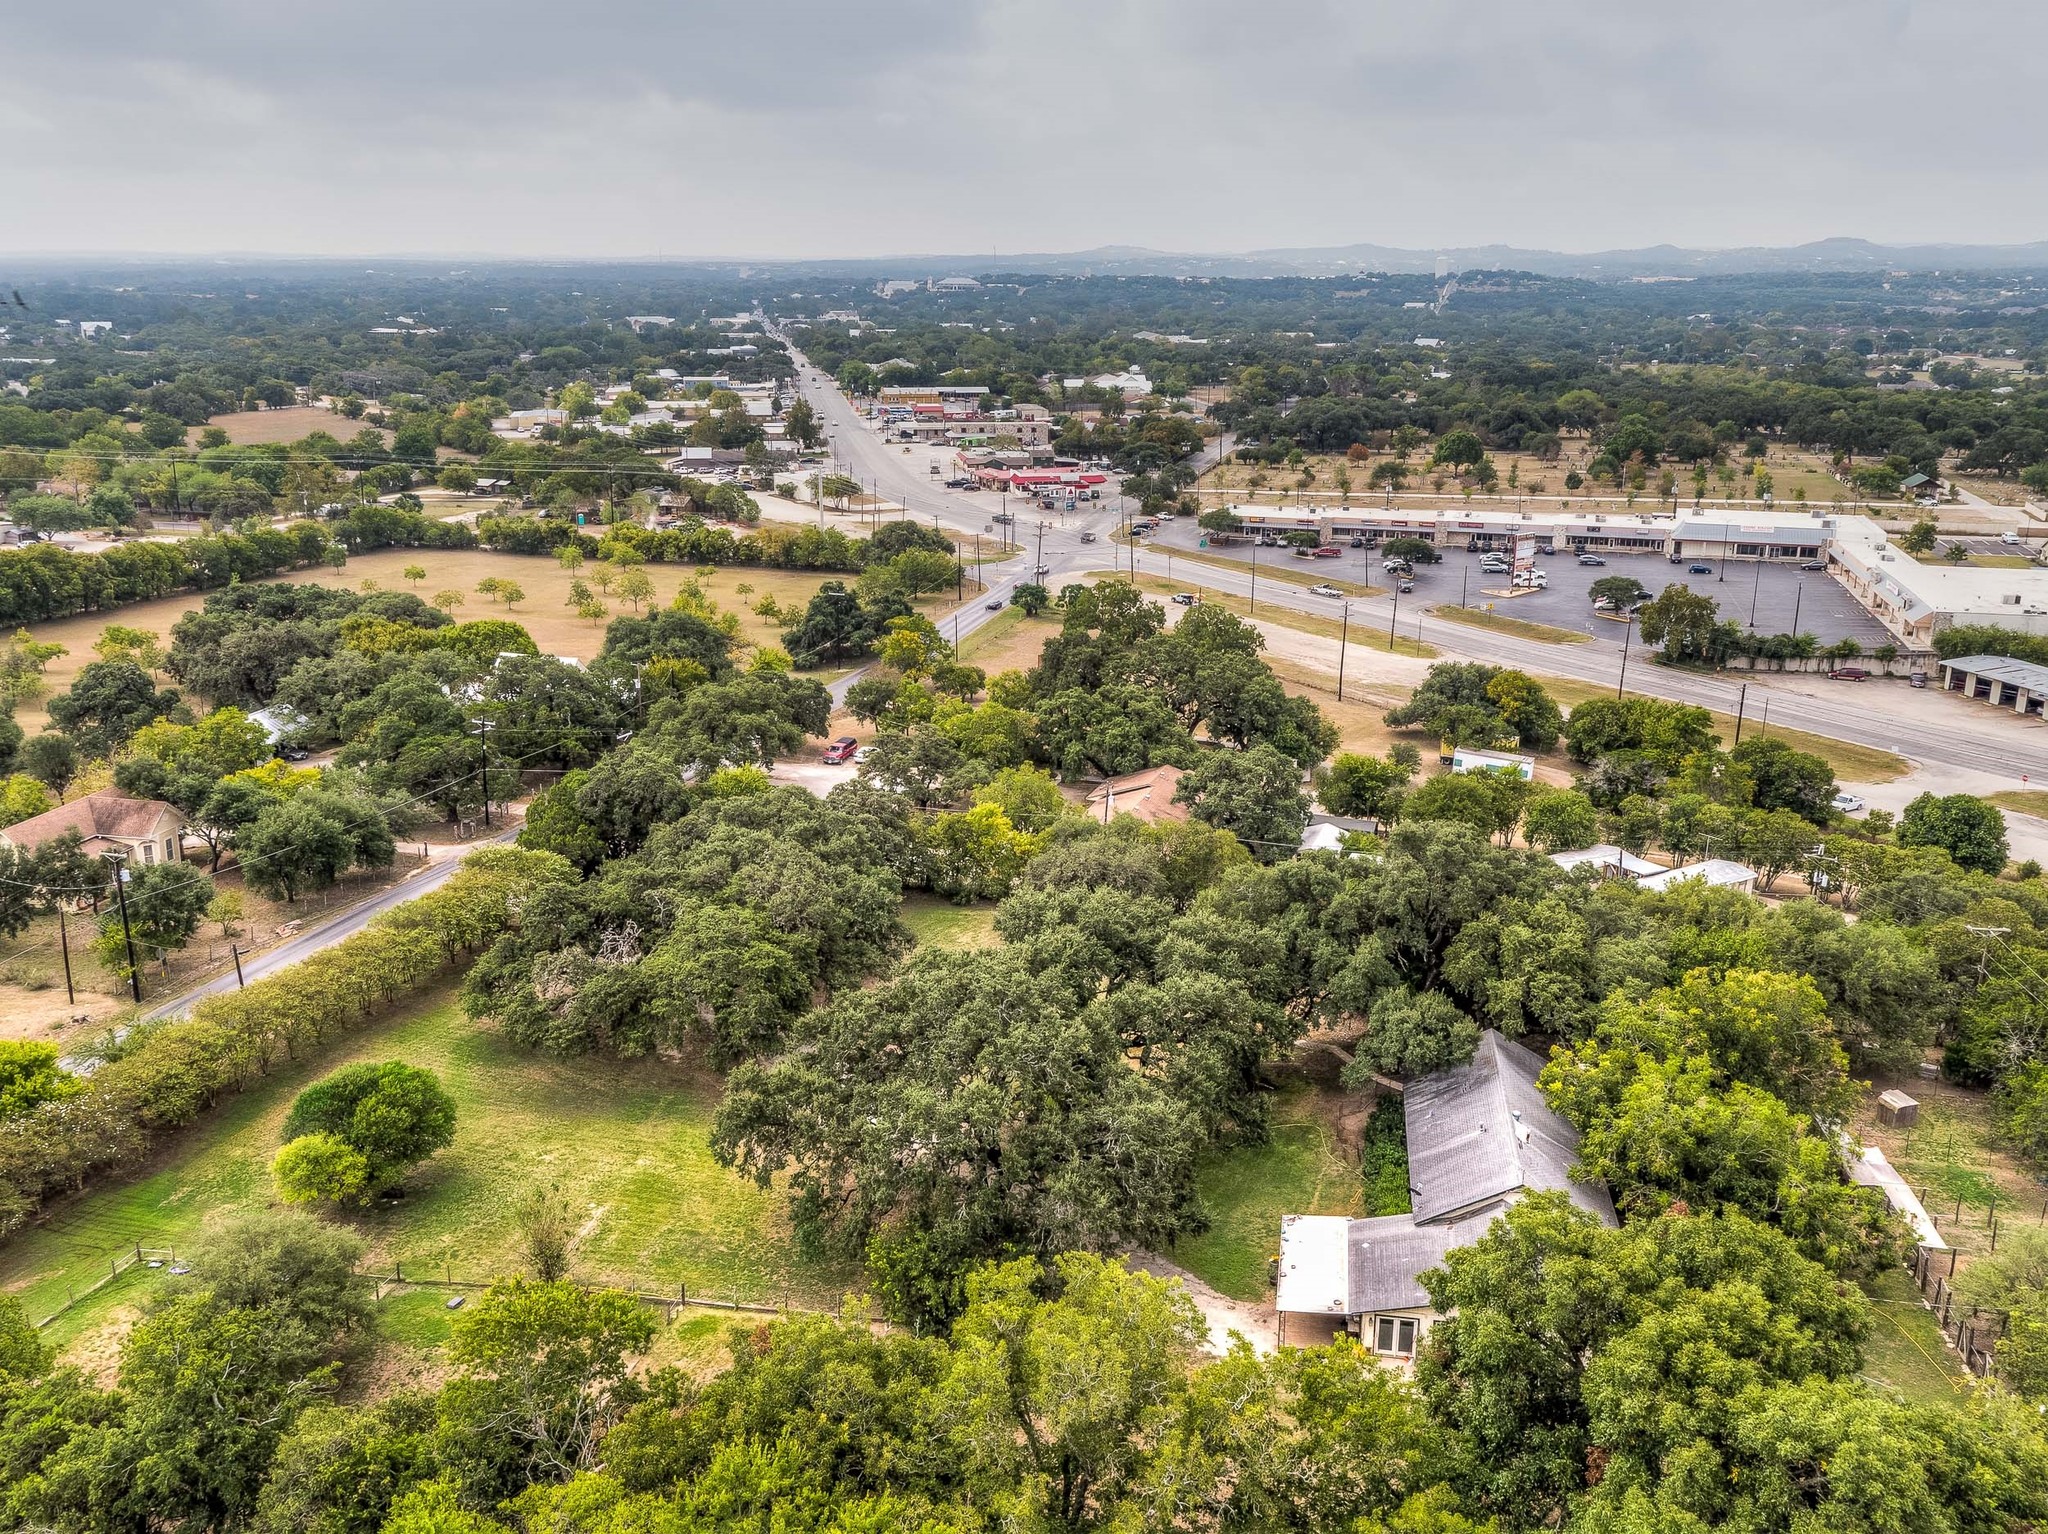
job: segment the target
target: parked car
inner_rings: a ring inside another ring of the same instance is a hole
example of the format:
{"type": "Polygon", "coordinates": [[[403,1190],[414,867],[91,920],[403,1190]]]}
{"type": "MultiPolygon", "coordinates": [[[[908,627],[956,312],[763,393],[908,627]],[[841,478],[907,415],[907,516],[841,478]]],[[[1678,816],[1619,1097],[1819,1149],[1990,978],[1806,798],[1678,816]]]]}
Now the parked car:
{"type": "Polygon", "coordinates": [[[1397,557],[1383,560],[1383,570],[1390,574],[1411,570],[1406,560],[1397,557]]]}
{"type": "Polygon", "coordinates": [[[1557,551],[1553,544],[1546,541],[1538,544],[1537,553],[1546,556],[1554,556],[1557,551]]]}
{"type": "Polygon", "coordinates": [[[1311,557],[1322,559],[1341,557],[1342,549],[1335,545],[1321,545],[1309,550],[1311,557]]]}
{"type": "Polygon", "coordinates": [[[1328,598],[1339,598],[1342,594],[1338,588],[1327,584],[1319,584],[1309,588],[1307,593],[1313,596],[1328,598]]]}
{"type": "Polygon", "coordinates": [[[1830,802],[1834,809],[1845,814],[1851,814],[1862,810],[1865,806],[1865,801],[1860,797],[1846,791],[1835,794],[1830,802]]]}
{"type": "Polygon", "coordinates": [[[826,765],[842,765],[852,760],[860,744],[854,737],[842,736],[831,741],[824,750],[821,761],[826,765]]]}
{"type": "Polygon", "coordinates": [[[1828,673],[1831,679],[1855,681],[1861,681],[1868,680],[1871,674],[1866,668],[1850,666],[1834,668],[1828,673]]]}
{"type": "Polygon", "coordinates": [[[1509,572],[1510,568],[1508,561],[1494,556],[1489,556],[1482,559],[1479,567],[1482,573],[1495,574],[1509,572]]]}
{"type": "Polygon", "coordinates": [[[866,745],[858,748],[854,753],[852,758],[855,764],[862,764],[873,758],[877,751],[877,747],[873,745],[866,745]]]}
{"type": "Polygon", "coordinates": [[[1197,605],[1198,599],[1195,594],[1182,592],[1173,594],[1170,599],[1173,603],[1187,607],[1197,605]]]}
{"type": "Polygon", "coordinates": [[[1915,672],[1908,678],[1909,686],[1918,689],[1924,689],[1928,687],[1929,683],[1927,675],[1922,672],[1915,672]]]}
{"type": "Polygon", "coordinates": [[[1827,567],[1825,561],[1819,560],[1802,562],[1799,568],[1804,572],[1824,572],[1827,567]]]}
{"type": "Polygon", "coordinates": [[[2000,531],[1999,540],[2002,544],[2010,546],[2017,546],[2023,541],[2019,533],[2010,529],[2000,531]]]}
{"type": "Polygon", "coordinates": [[[1415,589],[1413,579],[1404,576],[1397,580],[1397,591],[1402,594],[1412,593],[1415,589]]]}
{"type": "Polygon", "coordinates": [[[1364,538],[1360,535],[1354,535],[1349,541],[1349,547],[1355,549],[1360,549],[1366,546],[1364,538]]]}
{"type": "Polygon", "coordinates": [[[1604,566],[1607,562],[1603,557],[1589,553],[1583,553],[1578,556],[1578,564],[1587,567],[1597,567],[1604,566]]]}
{"type": "Polygon", "coordinates": [[[1687,565],[1687,573],[1699,575],[1713,573],[1713,567],[1709,564],[1698,562],[1694,562],[1687,565]]]}

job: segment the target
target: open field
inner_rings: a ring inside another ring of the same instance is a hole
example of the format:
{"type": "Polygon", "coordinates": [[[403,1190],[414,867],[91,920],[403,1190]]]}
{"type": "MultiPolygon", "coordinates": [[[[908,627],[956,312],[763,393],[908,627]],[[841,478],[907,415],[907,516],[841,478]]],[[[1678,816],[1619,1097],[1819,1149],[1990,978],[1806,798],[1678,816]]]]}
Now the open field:
{"type": "MultiPolygon", "coordinates": [[[[1585,435],[1566,434],[1559,457],[1551,461],[1509,450],[1490,453],[1499,476],[1493,492],[1464,495],[1451,472],[1430,467],[1427,444],[1405,460],[1410,476],[1399,504],[1446,506],[1515,504],[1519,501],[1629,501],[1628,493],[1605,481],[1568,491],[1564,477],[1575,469],[1583,474],[1594,452],[1585,435]]],[[[1198,483],[1198,492],[1272,505],[1290,500],[1330,507],[1384,505],[1385,492],[1367,487],[1371,470],[1396,456],[1382,451],[1355,463],[1340,454],[1310,454],[1301,465],[1266,466],[1232,461],[1207,472],[1198,483]],[[1348,495],[1338,477],[1340,470],[1349,478],[1348,495]]],[[[1773,443],[1764,460],[1775,502],[1783,507],[1803,500],[1820,505],[1873,506],[1881,511],[1910,509],[1905,501],[1871,502],[1836,479],[1826,458],[1802,449],[1773,443]]],[[[1709,503],[1746,498],[1759,507],[1747,457],[1731,456],[1727,462],[1737,475],[1731,484],[1710,467],[1704,494],[1709,503]]],[[[1653,509],[1658,503],[1658,475],[1668,466],[1676,475],[1679,504],[1690,505],[1694,497],[1693,466],[1673,463],[1652,469],[1646,490],[1633,497],[1633,505],[1653,509]]]]}
{"type": "Polygon", "coordinates": [[[1174,1245],[1172,1259],[1233,1299],[1256,1302],[1268,1298],[1267,1263],[1276,1250],[1281,1216],[1288,1213],[1362,1215],[1367,1211],[1358,1163],[1341,1148],[1333,1121],[1346,1101],[1341,1093],[1298,1083],[1277,1095],[1271,1103],[1272,1133],[1268,1143],[1228,1151],[1210,1158],[1198,1176],[1198,1190],[1211,1215],[1211,1229],[1174,1245]]]}
{"type": "Polygon", "coordinates": [[[1433,616],[1464,625],[1540,642],[1563,644],[1586,643],[1590,636],[1578,632],[1475,608],[1448,604],[1431,608],[1433,616]]]}
{"type": "MultiPolygon", "coordinates": [[[[1912,769],[1905,760],[1880,749],[1774,726],[1763,728],[1755,717],[1744,721],[1744,735],[1768,734],[1803,752],[1814,754],[1829,762],[1840,780],[1862,783],[1883,783],[1904,776],[1912,769]]],[[[1613,688],[1567,678],[1540,676],[1536,679],[1567,709],[1590,699],[1614,696],[1613,688]]],[[[1725,749],[1733,742],[1736,721],[1734,715],[1710,710],[1725,749]]]]}
{"type": "MultiPolygon", "coordinates": [[[[354,556],[340,572],[321,568],[285,574],[276,580],[360,589],[367,579],[381,589],[413,591],[425,599],[450,588],[465,594],[456,618],[509,617],[525,626],[542,652],[590,660],[602,646],[606,622],[580,619],[563,603],[572,577],[551,558],[475,550],[386,550],[354,556]],[[527,595],[511,609],[476,592],[476,584],[489,576],[513,580],[527,595]],[[424,581],[406,581],[402,571],[417,564],[429,572],[424,581]]],[[[68,653],[47,666],[45,698],[21,705],[15,716],[29,734],[37,733],[47,721],[46,698],[69,687],[81,668],[95,659],[90,648],[110,622],[157,633],[166,643],[178,618],[202,605],[205,593],[193,592],[31,626],[36,639],[62,644],[68,653]]],[[[744,639],[754,644],[779,644],[782,625],[753,611],[752,604],[767,596],[799,609],[829,576],[816,573],[725,567],[701,578],[686,566],[651,564],[643,567],[654,583],[657,606],[670,601],[684,582],[694,580],[710,600],[739,615],[744,639]]],[[[925,598],[920,607],[935,618],[953,606],[950,595],[925,598]]],[[[610,598],[611,616],[631,616],[631,606],[610,598]]]]}
{"type": "Polygon", "coordinates": [[[1991,803],[2005,809],[2040,818],[2048,818],[2048,790],[2029,790],[1999,791],[1986,796],[1991,803]]]}
{"type": "MultiPolygon", "coordinates": [[[[382,1268],[399,1261],[418,1274],[489,1280],[519,1269],[512,1210],[522,1190],[553,1180],[590,1208],[586,1235],[577,1248],[576,1271],[583,1277],[660,1291],[682,1284],[718,1297],[833,1304],[858,1274],[805,1259],[795,1249],[780,1197],[730,1174],[711,1159],[707,1139],[719,1084],[687,1066],[657,1060],[557,1059],[529,1054],[467,1019],[445,988],[306,1067],[279,1071],[173,1142],[144,1173],[75,1200],[0,1250],[0,1286],[18,1294],[37,1321],[104,1270],[111,1255],[136,1245],[187,1245],[216,1215],[269,1200],[268,1165],[292,1097],[310,1081],[352,1061],[396,1059],[435,1070],[459,1106],[456,1143],[414,1174],[405,1199],[350,1217],[382,1268]]],[[[142,1268],[64,1315],[51,1329],[52,1340],[89,1350],[104,1345],[101,1329],[139,1297],[156,1276],[142,1268]]]]}
{"type": "Polygon", "coordinates": [[[1020,607],[1011,606],[966,636],[959,646],[959,660],[980,667],[991,677],[1008,670],[1027,670],[1036,665],[1045,641],[1060,632],[1060,620],[1050,613],[1028,618],[1020,607]]]}
{"type": "MultiPolygon", "coordinates": [[[[1248,549],[1245,558],[1159,545],[1141,547],[1135,562],[1139,574],[1157,574],[1163,560],[1169,581],[1173,578],[1173,562],[1220,568],[1241,574],[1249,574],[1252,567],[1248,549]]],[[[1348,595],[1360,597],[1385,597],[1388,593],[1388,587],[1338,578],[1324,570],[1322,561],[1299,561],[1287,556],[1276,560],[1270,554],[1259,566],[1262,571],[1288,581],[1313,579],[1312,584],[1327,584],[1348,595]]],[[[1197,572],[1192,580],[1184,581],[1180,589],[1193,589],[1207,597],[1197,572]]],[[[1116,536],[1114,541],[1125,542],[1123,538],[1116,536]]]]}
{"type": "MultiPolygon", "coordinates": [[[[292,406],[284,408],[230,413],[213,417],[205,424],[225,430],[231,442],[238,445],[297,441],[316,431],[323,431],[345,441],[370,424],[324,408],[292,406]]],[[[196,445],[203,427],[188,429],[188,441],[196,445]]],[[[391,433],[384,431],[387,442],[391,433]]]]}
{"type": "MultiPolygon", "coordinates": [[[[1340,621],[1269,606],[1264,617],[1257,615],[1249,599],[1225,593],[1200,590],[1203,604],[1218,606],[1239,616],[1334,640],[1346,631],[1340,621]]],[[[1433,647],[1402,635],[1390,644],[1386,634],[1370,623],[1362,621],[1349,625],[1348,642],[1356,647],[1424,659],[1434,659],[1438,653],[1433,647]]],[[[1189,589],[1160,577],[1141,573],[1134,584],[1149,594],[1164,596],[1189,589]]],[[[1130,579],[1129,575],[1119,576],[1107,571],[1088,571],[1090,580],[1130,579]]]]}

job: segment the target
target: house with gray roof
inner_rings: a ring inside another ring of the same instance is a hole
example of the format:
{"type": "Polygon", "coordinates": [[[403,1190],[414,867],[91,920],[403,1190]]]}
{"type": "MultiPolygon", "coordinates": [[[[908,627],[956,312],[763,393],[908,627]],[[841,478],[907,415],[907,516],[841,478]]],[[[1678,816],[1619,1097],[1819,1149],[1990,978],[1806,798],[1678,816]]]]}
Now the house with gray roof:
{"type": "Polygon", "coordinates": [[[1617,1223],[1611,1199],[1599,1181],[1575,1179],[1578,1137],[1574,1129],[1548,1107],[1536,1082],[1545,1061],[1531,1050],[1486,1029],[1470,1062],[1411,1082],[1403,1093],[1404,1130],[1409,1162],[1411,1212],[1363,1219],[1307,1215],[1283,1216],[1276,1305],[1281,1314],[1319,1317],[1340,1324],[1375,1352],[1394,1359],[1410,1358],[1435,1317],[1420,1276],[1441,1264],[1448,1251],[1477,1242],[1500,1214],[1529,1192],[1556,1190],[1610,1228],[1617,1223]]]}

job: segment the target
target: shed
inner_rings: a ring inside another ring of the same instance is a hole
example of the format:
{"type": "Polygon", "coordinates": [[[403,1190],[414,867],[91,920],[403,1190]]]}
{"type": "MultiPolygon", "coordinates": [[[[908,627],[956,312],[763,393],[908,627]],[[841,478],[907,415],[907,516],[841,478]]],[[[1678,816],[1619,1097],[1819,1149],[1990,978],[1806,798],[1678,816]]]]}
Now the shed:
{"type": "Polygon", "coordinates": [[[1879,1120],[1889,1126],[1903,1128],[1912,1127],[1918,1120],[1919,1102],[1901,1090],[1894,1088],[1881,1093],[1877,1101],[1879,1120]]]}

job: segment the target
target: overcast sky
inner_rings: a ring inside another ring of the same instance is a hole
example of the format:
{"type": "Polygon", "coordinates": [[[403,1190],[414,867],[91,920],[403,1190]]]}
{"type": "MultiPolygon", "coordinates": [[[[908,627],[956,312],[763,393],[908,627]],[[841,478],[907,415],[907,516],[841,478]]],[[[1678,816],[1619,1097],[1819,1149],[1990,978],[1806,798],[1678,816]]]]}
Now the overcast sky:
{"type": "Polygon", "coordinates": [[[1370,242],[1411,247],[1499,242],[1572,251],[1649,244],[1786,244],[1833,235],[1999,243],[2048,238],[2048,5],[2038,0],[1156,0],[489,0],[365,0],[323,7],[266,0],[99,0],[9,7],[0,65],[0,250],[803,257],[1070,250],[1114,243],[1203,252],[1370,242]]]}

